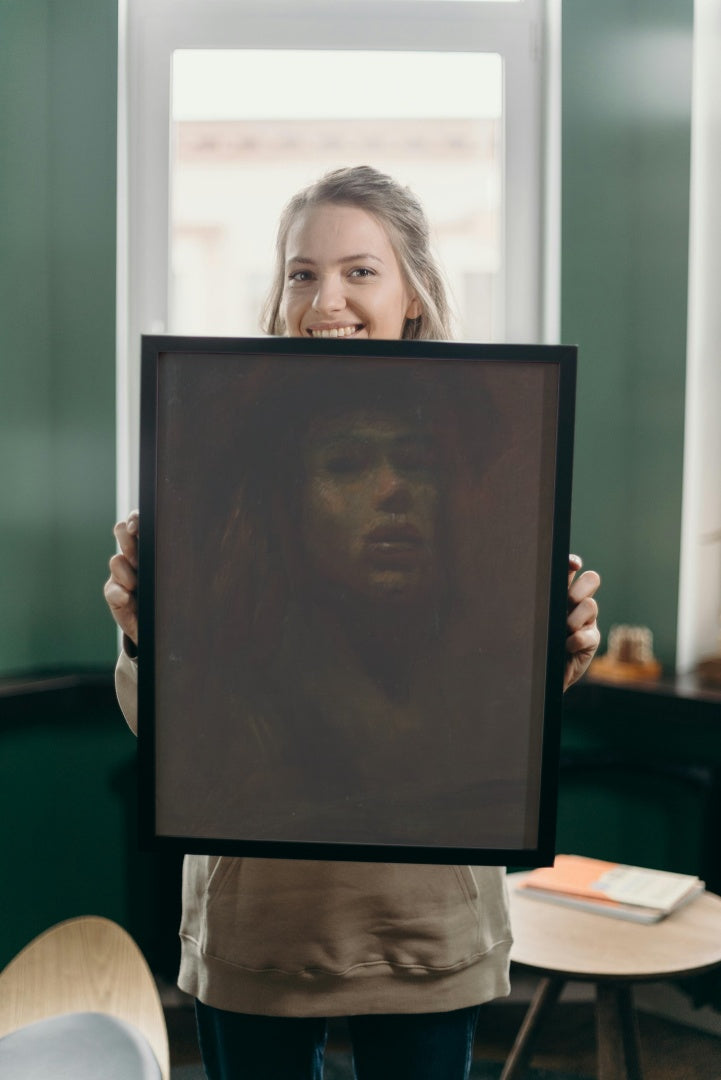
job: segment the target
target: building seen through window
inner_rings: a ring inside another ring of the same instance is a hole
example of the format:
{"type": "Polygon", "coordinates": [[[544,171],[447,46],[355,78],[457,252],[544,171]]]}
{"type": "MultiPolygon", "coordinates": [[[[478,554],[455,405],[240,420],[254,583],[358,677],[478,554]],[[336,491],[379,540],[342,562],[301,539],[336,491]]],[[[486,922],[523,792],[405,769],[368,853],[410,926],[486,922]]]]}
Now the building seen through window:
{"type": "Polygon", "coordinates": [[[170,332],[191,334],[254,335],[260,333],[259,316],[271,276],[275,230],[282,207],[292,194],[327,171],[347,165],[370,164],[409,185],[420,198],[430,219],[436,252],[445,269],[457,319],[457,337],[468,340],[497,340],[502,336],[503,182],[502,62],[498,56],[485,54],[367,54],[280,53],[252,54],[278,92],[259,105],[241,92],[248,85],[247,52],[216,53],[206,69],[202,52],[176,54],[174,73],[171,185],[170,332]],[[433,106],[426,108],[428,93],[415,94],[409,110],[407,84],[420,69],[429,88],[435,74],[446,77],[451,63],[461,76],[433,106]],[[205,70],[215,79],[217,97],[200,77],[205,70]],[[366,88],[369,80],[376,85],[372,94],[366,88]]]}

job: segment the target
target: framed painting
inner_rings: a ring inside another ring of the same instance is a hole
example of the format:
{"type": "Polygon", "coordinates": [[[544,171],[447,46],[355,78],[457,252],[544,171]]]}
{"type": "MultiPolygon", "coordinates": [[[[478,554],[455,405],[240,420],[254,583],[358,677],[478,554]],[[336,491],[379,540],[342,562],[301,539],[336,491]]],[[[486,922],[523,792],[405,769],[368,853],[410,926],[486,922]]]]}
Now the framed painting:
{"type": "Polygon", "coordinates": [[[553,861],[564,658],[576,353],[573,347],[448,344],[435,342],[145,337],[142,356],[140,548],[139,559],[139,747],[141,774],[141,838],[145,846],[203,853],[375,861],[536,865],[553,861]]]}

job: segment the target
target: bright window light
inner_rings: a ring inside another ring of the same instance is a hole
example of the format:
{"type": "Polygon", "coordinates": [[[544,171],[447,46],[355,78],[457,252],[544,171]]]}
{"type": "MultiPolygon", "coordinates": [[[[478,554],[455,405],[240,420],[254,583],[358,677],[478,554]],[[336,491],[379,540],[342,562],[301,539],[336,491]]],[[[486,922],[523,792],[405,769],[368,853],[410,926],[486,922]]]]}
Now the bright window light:
{"type": "Polygon", "coordinates": [[[196,120],[326,118],[393,118],[500,117],[502,113],[501,57],[490,53],[422,53],[373,51],[203,50],[176,50],[173,60],[172,119],[179,121],[196,120]]]}
{"type": "Polygon", "coordinates": [[[271,279],[275,228],[283,206],[294,192],[333,168],[368,163],[409,185],[422,200],[431,221],[436,252],[445,270],[457,314],[457,337],[473,340],[498,340],[502,327],[503,63],[497,54],[374,51],[286,50],[179,50],[174,53],[172,71],[172,120],[170,330],[174,333],[257,335],[261,307],[271,279]]]}

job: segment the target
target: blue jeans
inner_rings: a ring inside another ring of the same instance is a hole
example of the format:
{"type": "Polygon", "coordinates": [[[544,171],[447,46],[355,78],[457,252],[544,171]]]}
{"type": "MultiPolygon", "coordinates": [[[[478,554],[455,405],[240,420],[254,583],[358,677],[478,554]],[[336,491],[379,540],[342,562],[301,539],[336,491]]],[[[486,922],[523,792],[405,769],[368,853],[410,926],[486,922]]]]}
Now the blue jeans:
{"type": "MultiPolygon", "coordinates": [[[[208,1080],[321,1080],[328,1022],[323,1018],[293,1018],[258,1016],[224,1011],[195,1002],[201,1055],[208,1080]]],[[[353,1051],[354,1072],[357,1080],[467,1080],[471,1066],[473,1042],[479,1006],[450,1012],[426,1014],[365,1015],[348,1018],[353,1051]]]]}

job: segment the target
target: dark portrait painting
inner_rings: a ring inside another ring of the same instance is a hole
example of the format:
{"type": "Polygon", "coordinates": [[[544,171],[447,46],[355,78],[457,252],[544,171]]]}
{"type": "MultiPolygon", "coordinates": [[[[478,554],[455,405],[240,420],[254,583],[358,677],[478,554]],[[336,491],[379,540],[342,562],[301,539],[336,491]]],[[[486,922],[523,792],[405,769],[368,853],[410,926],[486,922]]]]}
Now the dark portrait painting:
{"type": "Polygon", "coordinates": [[[553,840],[561,683],[563,674],[575,354],[573,349],[424,343],[148,338],[144,340],[141,473],[140,604],[140,731],[144,838],[198,852],[423,861],[527,862],[547,858],[553,840]]]}

